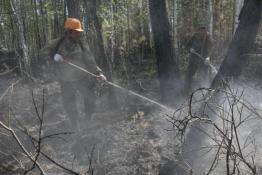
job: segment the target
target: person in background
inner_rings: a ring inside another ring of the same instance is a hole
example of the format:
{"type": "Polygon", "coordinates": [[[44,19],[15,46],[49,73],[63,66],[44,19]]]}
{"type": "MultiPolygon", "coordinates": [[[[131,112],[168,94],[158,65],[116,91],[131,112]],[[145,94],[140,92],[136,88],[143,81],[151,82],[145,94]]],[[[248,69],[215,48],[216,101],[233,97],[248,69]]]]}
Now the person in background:
{"type": "Polygon", "coordinates": [[[187,94],[191,92],[192,90],[192,83],[193,77],[198,70],[199,70],[200,74],[199,76],[207,81],[209,68],[208,64],[210,64],[210,56],[212,48],[212,39],[207,30],[207,25],[202,23],[196,26],[196,31],[190,39],[188,43],[187,44],[187,48],[190,54],[189,57],[189,61],[185,77],[185,86],[184,88],[187,94]]]}
{"type": "Polygon", "coordinates": [[[55,74],[55,78],[61,86],[62,101],[66,114],[69,119],[70,125],[76,130],[80,130],[80,120],[79,115],[77,110],[76,93],[78,91],[84,99],[85,111],[85,115],[87,119],[90,119],[94,111],[96,98],[95,93],[95,84],[97,80],[106,80],[106,78],[103,74],[101,69],[97,65],[95,61],[94,57],[89,48],[88,44],[82,41],[81,37],[83,30],[81,23],[78,19],[74,18],[67,18],[64,24],[64,30],[65,28],[64,36],[60,38],[52,40],[47,46],[40,51],[40,58],[44,57],[50,65],[54,64],[55,74]],[[66,63],[68,61],[87,70],[92,73],[97,75],[96,78],[91,76],[84,72],[66,63]]]}

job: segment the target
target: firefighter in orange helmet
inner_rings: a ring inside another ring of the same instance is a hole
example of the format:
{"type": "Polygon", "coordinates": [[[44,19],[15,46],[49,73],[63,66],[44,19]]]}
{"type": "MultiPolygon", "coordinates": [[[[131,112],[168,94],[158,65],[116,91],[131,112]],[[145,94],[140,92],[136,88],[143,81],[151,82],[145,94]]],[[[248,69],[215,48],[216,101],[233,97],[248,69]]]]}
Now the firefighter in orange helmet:
{"type": "Polygon", "coordinates": [[[81,35],[84,30],[79,20],[75,18],[67,18],[64,24],[65,33],[63,37],[54,40],[50,42],[48,46],[40,51],[41,57],[48,57],[50,61],[54,63],[55,71],[55,79],[59,82],[61,86],[61,90],[62,98],[64,109],[73,129],[80,130],[80,118],[79,114],[77,110],[76,97],[76,92],[79,91],[84,100],[85,117],[89,119],[91,118],[95,105],[96,98],[95,93],[95,87],[96,79],[88,75],[84,72],[64,63],[62,59],[66,59],[76,65],[80,66],[89,71],[97,75],[97,79],[106,80],[105,76],[103,74],[101,69],[97,65],[94,57],[89,48],[88,44],[81,40],[81,35]],[[56,53],[63,57],[55,57],[56,53]]]}

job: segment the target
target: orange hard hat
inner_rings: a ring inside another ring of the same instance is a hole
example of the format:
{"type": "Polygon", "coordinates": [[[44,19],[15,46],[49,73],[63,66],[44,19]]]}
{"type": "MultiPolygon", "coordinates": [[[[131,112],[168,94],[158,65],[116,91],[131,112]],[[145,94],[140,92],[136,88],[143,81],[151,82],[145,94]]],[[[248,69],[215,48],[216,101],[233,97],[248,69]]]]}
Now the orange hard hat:
{"type": "Polygon", "coordinates": [[[81,32],[85,31],[82,29],[82,26],[80,20],[79,20],[75,18],[67,18],[64,24],[64,28],[67,29],[73,30],[81,32]]]}

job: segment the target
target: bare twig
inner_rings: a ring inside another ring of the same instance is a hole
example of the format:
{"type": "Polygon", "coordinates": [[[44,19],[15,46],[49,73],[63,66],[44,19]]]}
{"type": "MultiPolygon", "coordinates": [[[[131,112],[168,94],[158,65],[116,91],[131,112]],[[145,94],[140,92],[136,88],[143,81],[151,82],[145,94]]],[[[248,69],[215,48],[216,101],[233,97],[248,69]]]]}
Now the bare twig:
{"type": "Polygon", "coordinates": [[[6,130],[10,132],[15,140],[19,146],[30,160],[35,163],[37,167],[41,173],[43,175],[45,175],[45,173],[42,168],[38,162],[39,161],[35,161],[34,157],[31,155],[30,154],[21,142],[20,140],[14,131],[14,130],[9,127],[7,127],[4,123],[0,121],[0,125],[6,130]]]}
{"type": "MultiPolygon", "coordinates": [[[[187,109],[188,107],[187,113],[178,110],[185,110],[187,107],[182,107],[177,110],[172,117],[168,117],[168,121],[172,124],[176,132],[176,136],[184,137],[185,134],[189,127],[189,124],[196,122],[199,123],[205,123],[209,125],[214,127],[214,133],[209,133],[204,130],[207,128],[199,128],[201,132],[205,134],[205,136],[212,140],[219,145],[215,156],[208,173],[209,174],[215,169],[215,165],[219,160],[220,155],[224,154],[226,163],[227,175],[235,174],[239,173],[241,169],[240,166],[241,164],[246,166],[252,173],[252,174],[256,174],[256,168],[253,155],[250,156],[248,153],[243,154],[243,150],[249,145],[245,144],[242,148],[240,144],[239,132],[238,128],[254,116],[261,120],[261,117],[257,111],[250,103],[243,99],[244,91],[235,90],[235,92],[228,86],[229,91],[223,90],[216,90],[216,93],[220,92],[220,95],[225,94],[225,99],[220,107],[218,101],[214,101],[213,106],[210,105],[209,96],[208,98],[204,97],[201,99],[194,100],[194,96],[199,90],[201,94],[205,91],[209,92],[207,93],[214,92],[210,89],[200,88],[192,93],[189,98],[187,109]],[[200,103],[202,113],[195,113],[193,110],[193,105],[197,105],[197,103],[200,103]],[[217,124],[215,119],[221,119],[222,123],[222,127],[218,124],[217,124]],[[212,117],[209,115],[214,115],[219,116],[216,118],[212,117]],[[250,114],[245,115],[247,110],[250,114]],[[251,157],[251,163],[248,158],[248,157],[251,157]],[[229,105],[229,109],[225,108],[229,105]],[[208,109],[207,113],[204,112],[208,109]]],[[[217,147],[214,145],[210,146],[209,150],[217,147]]]]}
{"type": "Polygon", "coordinates": [[[17,81],[10,85],[0,97],[0,101],[2,101],[4,97],[8,94],[9,90],[13,89],[13,88],[16,84],[20,82],[20,80],[17,80],[17,81]]]}
{"type": "Polygon", "coordinates": [[[66,167],[55,161],[46,154],[40,151],[41,155],[42,155],[51,162],[54,163],[54,164],[62,169],[67,171],[71,173],[72,174],[76,175],[80,175],[80,173],[78,173],[70,169],[69,169],[66,167]]]}

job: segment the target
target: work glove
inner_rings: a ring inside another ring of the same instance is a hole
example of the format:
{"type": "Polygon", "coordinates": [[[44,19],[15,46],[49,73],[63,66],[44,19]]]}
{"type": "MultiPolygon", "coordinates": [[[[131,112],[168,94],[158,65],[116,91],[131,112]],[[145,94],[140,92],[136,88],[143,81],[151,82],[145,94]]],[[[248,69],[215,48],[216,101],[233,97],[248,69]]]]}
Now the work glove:
{"type": "Polygon", "coordinates": [[[208,58],[205,58],[204,63],[205,65],[209,65],[210,63],[210,57],[206,57],[208,58]]]}
{"type": "Polygon", "coordinates": [[[57,54],[55,54],[54,57],[54,61],[57,62],[63,62],[64,60],[62,56],[63,55],[57,54]]]}
{"type": "Polygon", "coordinates": [[[101,72],[96,78],[98,79],[96,80],[106,81],[108,79],[104,76],[106,75],[103,75],[101,72]]]}
{"type": "Polygon", "coordinates": [[[190,53],[195,53],[195,49],[191,48],[189,49],[190,53]]]}

